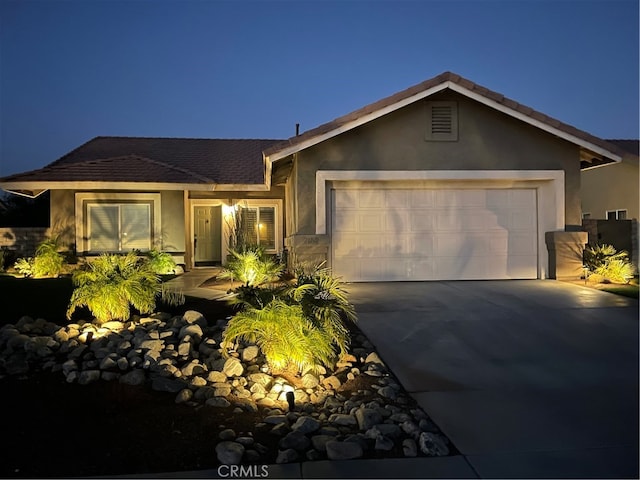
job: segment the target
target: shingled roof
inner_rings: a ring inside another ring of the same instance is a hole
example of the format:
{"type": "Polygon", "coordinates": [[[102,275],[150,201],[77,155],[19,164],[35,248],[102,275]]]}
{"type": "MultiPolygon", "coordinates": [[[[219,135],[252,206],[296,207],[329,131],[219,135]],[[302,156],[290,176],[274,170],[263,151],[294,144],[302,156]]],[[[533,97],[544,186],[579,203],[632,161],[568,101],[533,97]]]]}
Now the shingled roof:
{"type": "MultiPolygon", "coordinates": [[[[621,153],[618,147],[606,141],[519,103],[451,72],[444,73],[359,109],[270,147],[264,152],[270,161],[275,161],[382,116],[447,88],[487,105],[577,144],[587,150],[589,154],[594,153],[607,159],[603,163],[620,160],[621,153]]],[[[599,162],[599,158],[592,158],[588,155],[582,155],[589,162],[599,162]]]]}
{"type": "Polygon", "coordinates": [[[2,178],[0,182],[120,182],[235,185],[263,185],[265,172],[262,150],[282,140],[254,139],[203,139],[124,137],[104,137],[100,136],[89,141],[43,168],[2,178]]]}

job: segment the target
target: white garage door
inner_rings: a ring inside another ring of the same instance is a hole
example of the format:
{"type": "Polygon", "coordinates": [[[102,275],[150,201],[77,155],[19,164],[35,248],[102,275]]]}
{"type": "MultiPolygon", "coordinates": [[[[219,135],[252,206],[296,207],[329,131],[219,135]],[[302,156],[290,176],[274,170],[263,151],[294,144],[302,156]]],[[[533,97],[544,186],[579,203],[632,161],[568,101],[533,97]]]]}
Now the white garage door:
{"type": "Polygon", "coordinates": [[[459,280],[485,279],[537,279],[538,247],[537,235],[536,190],[531,189],[350,189],[332,189],[331,223],[332,265],[334,273],[347,281],[459,280]]]}

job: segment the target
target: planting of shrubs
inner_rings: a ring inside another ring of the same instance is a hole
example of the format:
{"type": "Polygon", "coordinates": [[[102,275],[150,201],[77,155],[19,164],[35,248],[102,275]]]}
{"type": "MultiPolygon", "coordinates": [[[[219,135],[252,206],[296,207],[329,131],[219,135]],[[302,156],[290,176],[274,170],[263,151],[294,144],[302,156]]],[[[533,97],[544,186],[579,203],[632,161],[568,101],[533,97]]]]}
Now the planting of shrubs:
{"type": "Polygon", "coordinates": [[[71,318],[74,311],[80,307],[87,307],[91,312],[99,324],[113,320],[127,320],[131,314],[131,306],[141,313],[151,313],[155,309],[157,300],[161,298],[167,303],[178,304],[184,301],[184,296],[164,290],[159,278],[146,259],[138,257],[133,251],[125,255],[104,254],[92,261],[87,263],[83,268],[74,272],[73,277],[74,289],[67,312],[67,318],[71,318]]]}
{"type": "Polygon", "coordinates": [[[241,310],[229,322],[223,334],[223,341],[232,344],[239,341],[255,342],[261,349],[273,371],[292,370],[299,372],[318,369],[322,365],[330,367],[340,356],[346,353],[349,345],[349,330],[345,322],[356,320],[355,308],[349,302],[340,280],[332,276],[330,270],[317,265],[308,272],[301,268],[297,269],[293,284],[270,285],[265,287],[259,285],[274,281],[284,268],[272,260],[261,257],[259,252],[249,250],[241,254],[235,254],[236,264],[228,268],[229,272],[236,271],[243,276],[243,285],[232,291],[237,295],[229,302],[241,310]],[[248,265],[260,274],[248,274],[248,265]],[[246,259],[248,264],[241,264],[246,259]]]}
{"type": "Polygon", "coordinates": [[[48,277],[57,277],[62,273],[65,265],[65,258],[63,254],[59,252],[59,246],[56,239],[47,239],[40,243],[36,249],[36,253],[35,257],[23,258],[19,258],[14,265],[15,270],[20,274],[26,277],[33,277],[37,278],[48,277]]]}
{"type": "Polygon", "coordinates": [[[595,277],[608,282],[626,284],[635,276],[635,268],[628,259],[628,253],[625,251],[618,252],[612,245],[596,245],[587,247],[584,251],[583,257],[585,266],[587,267],[590,273],[589,278],[595,277]]]}
{"type": "Polygon", "coordinates": [[[165,275],[172,274],[175,272],[177,265],[174,259],[169,253],[160,251],[156,249],[152,249],[146,253],[149,267],[152,271],[158,275],[165,275]]]}

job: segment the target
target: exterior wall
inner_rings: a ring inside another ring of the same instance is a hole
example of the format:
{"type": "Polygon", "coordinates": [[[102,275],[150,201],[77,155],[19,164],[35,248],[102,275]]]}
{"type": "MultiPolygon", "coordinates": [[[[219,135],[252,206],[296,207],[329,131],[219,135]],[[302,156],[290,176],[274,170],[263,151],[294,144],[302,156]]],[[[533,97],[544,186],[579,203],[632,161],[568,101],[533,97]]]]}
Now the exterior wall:
{"type": "Polygon", "coordinates": [[[545,239],[549,255],[549,278],[561,280],[579,280],[584,271],[583,268],[583,251],[588,239],[588,234],[585,232],[546,232],[545,239]]]}
{"type": "Polygon", "coordinates": [[[14,252],[14,257],[29,256],[33,256],[37,247],[47,236],[47,227],[4,227],[0,229],[0,249],[5,250],[10,250],[14,252]]]}
{"type": "Polygon", "coordinates": [[[425,141],[427,111],[425,102],[418,102],[298,153],[298,157],[292,175],[297,195],[297,220],[292,234],[315,235],[316,171],[323,170],[563,170],[565,174],[565,222],[567,226],[579,226],[581,222],[579,151],[578,147],[501,113],[452,92],[441,92],[428,100],[456,100],[458,107],[458,141],[425,141]]]}
{"type": "Polygon", "coordinates": [[[590,219],[607,219],[607,210],[627,209],[627,219],[640,219],[639,190],[640,177],[637,157],[633,158],[625,157],[622,162],[588,170],[582,172],[582,190],[581,194],[582,212],[591,214],[590,219]]]}
{"type": "Polygon", "coordinates": [[[75,206],[74,190],[52,190],[50,194],[50,227],[49,234],[52,236],[57,236],[61,245],[71,251],[75,251],[76,247],[75,206]]]}
{"type": "Polygon", "coordinates": [[[185,253],[185,236],[184,232],[185,218],[183,203],[183,191],[163,191],[161,194],[161,249],[168,252],[185,253]]]}

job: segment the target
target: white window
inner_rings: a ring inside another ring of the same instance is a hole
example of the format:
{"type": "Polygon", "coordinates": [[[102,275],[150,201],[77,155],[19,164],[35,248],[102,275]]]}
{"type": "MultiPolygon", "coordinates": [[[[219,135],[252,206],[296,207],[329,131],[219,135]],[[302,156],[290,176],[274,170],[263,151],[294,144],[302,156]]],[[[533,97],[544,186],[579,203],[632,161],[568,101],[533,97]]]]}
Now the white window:
{"type": "Polygon", "coordinates": [[[241,215],[242,229],[245,235],[245,238],[248,244],[261,246],[266,250],[276,250],[276,206],[243,206],[241,215]]]}
{"type": "Polygon", "coordinates": [[[282,200],[276,199],[253,199],[233,202],[235,206],[232,210],[238,213],[226,217],[226,235],[229,240],[230,248],[238,248],[242,246],[261,246],[268,254],[278,253],[282,246],[282,200]]]}
{"type": "Polygon", "coordinates": [[[617,210],[607,210],[606,214],[607,216],[607,220],[623,220],[627,218],[627,210],[625,209],[619,209],[617,210]]]}
{"type": "Polygon", "coordinates": [[[159,241],[161,237],[159,230],[160,218],[160,194],[126,193],[76,193],[76,248],[79,253],[91,253],[96,254],[105,252],[122,253],[134,250],[147,251],[155,247],[161,248],[159,241]]]}
{"type": "Polygon", "coordinates": [[[93,252],[127,252],[135,249],[143,251],[150,250],[152,245],[151,224],[151,205],[147,203],[86,203],[88,220],[87,229],[88,251],[93,252]]]}

